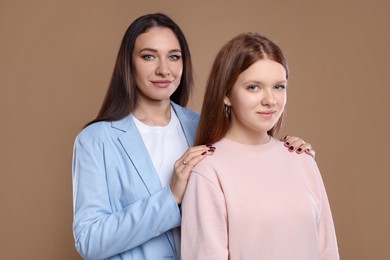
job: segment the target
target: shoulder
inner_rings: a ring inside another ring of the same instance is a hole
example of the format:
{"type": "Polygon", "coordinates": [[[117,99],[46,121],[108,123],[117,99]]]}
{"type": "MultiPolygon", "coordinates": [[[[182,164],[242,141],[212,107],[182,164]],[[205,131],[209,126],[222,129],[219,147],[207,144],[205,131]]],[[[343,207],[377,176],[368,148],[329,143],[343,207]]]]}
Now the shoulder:
{"type": "Polygon", "coordinates": [[[301,153],[299,154],[296,152],[290,152],[284,144],[285,143],[275,138],[273,138],[274,142],[276,143],[275,147],[277,151],[281,156],[285,157],[290,158],[293,160],[295,160],[305,162],[310,162],[315,163],[313,157],[305,153],[301,153]]]}
{"type": "Polygon", "coordinates": [[[97,122],[87,126],[77,135],[76,140],[88,140],[101,139],[101,137],[103,137],[107,131],[111,126],[111,122],[101,121],[102,122],[97,122]]]}
{"type": "Polygon", "coordinates": [[[311,156],[305,153],[301,153],[299,154],[295,152],[291,152],[285,147],[283,142],[277,140],[277,151],[279,159],[277,160],[285,166],[282,167],[287,167],[291,169],[298,169],[302,172],[308,174],[310,175],[308,176],[320,176],[320,172],[317,164],[314,158],[311,156]]]}
{"type": "Polygon", "coordinates": [[[221,178],[218,171],[213,165],[211,157],[207,157],[196,166],[194,168],[191,173],[189,180],[189,182],[193,182],[195,180],[199,183],[204,183],[213,186],[218,189],[221,189],[221,178]]]}
{"type": "Polygon", "coordinates": [[[229,151],[226,149],[224,149],[224,144],[220,141],[217,142],[212,145],[216,147],[216,151],[212,155],[208,155],[193,168],[193,174],[196,174],[209,181],[213,183],[219,183],[221,176],[220,176],[224,171],[220,169],[224,166],[229,165],[229,161],[233,161],[229,157],[229,151]]]}
{"type": "Polygon", "coordinates": [[[257,163],[263,165],[267,165],[281,172],[292,174],[298,174],[306,179],[309,178],[314,180],[320,178],[320,172],[318,168],[317,164],[313,157],[305,153],[290,152],[285,146],[283,142],[275,138],[272,138],[271,142],[275,145],[270,145],[269,148],[264,151],[264,153],[259,153],[257,163]]]}
{"type": "Polygon", "coordinates": [[[173,102],[171,102],[172,105],[175,111],[179,118],[182,116],[183,116],[191,120],[198,120],[200,115],[198,114],[200,113],[191,110],[187,108],[180,106],[173,102]]]}
{"type": "Polygon", "coordinates": [[[82,156],[82,154],[90,154],[94,151],[100,154],[104,147],[105,140],[107,139],[105,136],[108,128],[111,122],[96,122],[84,128],[76,137],[74,143],[74,156],[82,156]]]}
{"type": "Polygon", "coordinates": [[[134,123],[133,122],[130,115],[116,121],[102,121],[91,124],[86,127],[78,134],[76,138],[76,142],[85,142],[90,143],[99,142],[103,142],[107,140],[117,139],[120,135],[133,128],[134,123]]]}

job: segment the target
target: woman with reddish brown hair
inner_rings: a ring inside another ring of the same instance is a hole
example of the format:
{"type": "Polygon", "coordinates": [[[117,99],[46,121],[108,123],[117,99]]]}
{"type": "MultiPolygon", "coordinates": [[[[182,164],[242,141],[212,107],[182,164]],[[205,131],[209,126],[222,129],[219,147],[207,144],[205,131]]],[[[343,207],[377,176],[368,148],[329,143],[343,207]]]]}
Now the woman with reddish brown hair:
{"type": "Polygon", "coordinates": [[[282,142],[275,138],[281,126],[287,95],[288,68],[286,59],[278,46],[267,38],[255,33],[247,33],[236,36],[221,49],[216,57],[207,83],[195,145],[206,143],[212,144],[216,148],[213,156],[206,157],[193,168],[182,204],[182,260],[198,259],[225,260],[253,259],[260,260],[339,260],[336,237],[330,207],[318,167],[311,156],[289,153],[282,142]]]}

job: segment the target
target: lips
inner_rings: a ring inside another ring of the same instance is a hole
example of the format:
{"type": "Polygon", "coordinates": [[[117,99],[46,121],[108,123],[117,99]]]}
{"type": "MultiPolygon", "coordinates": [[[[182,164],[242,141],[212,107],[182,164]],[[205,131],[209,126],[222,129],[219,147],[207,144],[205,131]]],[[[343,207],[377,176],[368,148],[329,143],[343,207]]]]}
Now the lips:
{"type": "Polygon", "coordinates": [[[155,85],[157,87],[162,88],[166,88],[170,86],[172,82],[173,81],[167,80],[157,80],[155,81],[151,81],[153,85],[155,85]]]}
{"type": "Polygon", "coordinates": [[[263,118],[267,119],[272,118],[272,116],[277,112],[275,111],[264,111],[260,112],[257,112],[257,114],[258,114],[263,118]]]}

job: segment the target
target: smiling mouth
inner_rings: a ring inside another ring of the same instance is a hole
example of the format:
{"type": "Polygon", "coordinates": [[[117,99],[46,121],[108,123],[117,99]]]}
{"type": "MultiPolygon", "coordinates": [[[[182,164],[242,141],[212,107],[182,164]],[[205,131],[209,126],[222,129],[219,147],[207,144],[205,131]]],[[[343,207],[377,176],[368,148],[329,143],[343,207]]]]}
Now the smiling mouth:
{"type": "Polygon", "coordinates": [[[172,82],[173,81],[163,80],[160,80],[156,81],[151,81],[153,84],[154,85],[160,88],[165,88],[170,86],[172,82]]]}
{"type": "Polygon", "coordinates": [[[258,116],[259,115],[263,118],[268,119],[272,117],[276,112],[277,111],[266,111],[264,112],[257,112],[258,116]]]}
{"type": "Polygon", "coordinates": [[[263,112],[256,112],[259,114],[263,114],[267,115],[268,114],[273,114],[277,112],[275,111],[265,111],[263,112]]]}

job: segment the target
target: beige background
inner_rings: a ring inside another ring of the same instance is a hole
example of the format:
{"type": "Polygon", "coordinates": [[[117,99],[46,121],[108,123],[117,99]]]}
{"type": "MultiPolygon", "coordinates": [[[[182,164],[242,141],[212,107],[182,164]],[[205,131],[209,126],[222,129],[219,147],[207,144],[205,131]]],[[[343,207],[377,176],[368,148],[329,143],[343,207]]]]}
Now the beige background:
{"type": "Polygon", "coordinates": [[[291,72],[287,119],[283,133],[300,136],[314,145],[332,207],[342,260],[390,259],[389,242],[389,196],[390,171],[386,162],[390,153],[389,98],[390,22],[388,1],[333,0],[261,1],[198,1],[171,0],[161,1],[54,0],[36,1],[0,0],[0,114],[2,121],[0,129],[0,201],[0,259],[80,259],[75,251],[71,229],[72,218],[71,162],[73,141],[83,124],[95,117],[100,106],[110,78],[119,45],[124,32],[132,20],[142,14],[159,11],[165,12],[181,25],[189,41],[196,73],[196,90],[189,107],[199,111],[206,77],[217,50],[232,36],[245,31],[258,31],[273,39],[281,46],[289,60],[291,72]]]}

